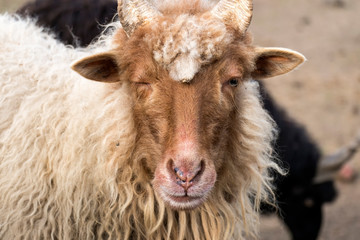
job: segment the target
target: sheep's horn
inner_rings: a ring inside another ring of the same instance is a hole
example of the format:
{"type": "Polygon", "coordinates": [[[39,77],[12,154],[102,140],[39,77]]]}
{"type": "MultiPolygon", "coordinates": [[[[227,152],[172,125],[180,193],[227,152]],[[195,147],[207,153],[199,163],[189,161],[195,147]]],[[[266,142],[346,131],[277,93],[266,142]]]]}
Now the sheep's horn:
{"type": "Polygon", "coordinates": [[[324,157],[320,160],[318,168],[317,173],[314,180],[315,183],[319,183],[334,179],[334,178],[336,174],[345,163],[350,160],[359,149],[360,147],[360,132],[357,137],[348,145],[339,149],[338,151],[333,154],[324,157]]]}
{"type": "Polygon", "coordinates": [[[162,14],[153,6],[146,0],[118,0],[118,12],[120,21],[124,30],[129,37],[137,27],[147,23],[157,16],[162,14]]]}
{"type": "Polygon", "coordinates": [[[220,0],[214,8],[212,9],[211,13],[218,18],[223,19],[224,23],[227,23],[237,27],[237,30],[240,32],[245,33],[251,21],[252,15],[252,0],[220,0]]]}

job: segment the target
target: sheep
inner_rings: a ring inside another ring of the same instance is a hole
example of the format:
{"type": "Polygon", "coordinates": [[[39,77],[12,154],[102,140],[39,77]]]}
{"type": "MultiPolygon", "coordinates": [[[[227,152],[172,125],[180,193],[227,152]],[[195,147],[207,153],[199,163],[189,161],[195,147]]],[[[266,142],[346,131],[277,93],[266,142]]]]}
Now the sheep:
{"type": "MultiPolygon", "coordinates": [[[[313,141],[303,126],[287,115],[285,111],[278,106],[261,82],[260,81],[261,89],[260,93],[264,103],[264,107],[269,113],[280,130],[276,142],[274,151],[287,169],[288,174],[284,176],[277,175],[274,188],[278,197],[279,205],[275,208],[271,206],[262,206],[263,213],[273,212],[277,212],[289,229],[294,240],[299,239],[316,239],[319,233],[322,221],[322,207],[324,203],[333,201],[336,197],[336,188],[335,190],[333,179],[328,179],[317,183],[314,181],[316,177],[316,172],[321,161],[321,154],[316,142],[313,141]]],[[[49,28],[56,36],[60,40],[66,44],[72,44],[74,47],[79,46],[86,46],[101,33],[102,29],[97,23],[107,23],[112,19],[116,12],[116,2],[109,0],[94,1],[84,0],[37,0],[37,1],[26,4],[17,12],[24,16],[31,16],[37,18],[37,24],[49,28]],[[81,15],[77,14],[81,8],[81,15]],[[95,16],[92,20],[88,16],[95,16]],[[61,14],[61,18],[55,17],[61,14]]]]}
{"type": "Polygon", "coordinates": [[[65,47],[34,22],[7,15],[0,16],[1,47],[0,52],[1,72],[0,176],[0,239],[232,239],[257,238],[259,203],[273,199],[270,171],[282,171],[274,160],[272,144],[277,133],[275,124],[262,105],[258,83],[252,79],[271,77],[291,71],[306,59],[299,53],[288,49],[253,47],[247,30],[251,19],[252,1],[239,1],[223,0],[218,3],[195,1],[121,1],[117,2],[121,26],[114,24],[115,30],[87,49],[65,47]]]}

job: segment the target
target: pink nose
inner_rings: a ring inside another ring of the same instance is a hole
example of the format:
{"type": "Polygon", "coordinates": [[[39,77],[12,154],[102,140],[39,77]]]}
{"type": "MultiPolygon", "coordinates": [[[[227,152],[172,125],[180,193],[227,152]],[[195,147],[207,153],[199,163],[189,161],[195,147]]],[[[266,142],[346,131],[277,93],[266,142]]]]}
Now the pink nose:
{"type": "Polygon", "coordinates": [[[204,160],[191,162],[192,161],[183,161],[181,162],[186,162],[186,164],[181,164],[175,165],[174,161],[173,160],[169,160],[169,167],[168,169],[173,176],[175,177],[176,181],[177,184],[184,188],[184,190],[187,190],[196,183],[197,180],[200,179],[205,167],[205,165],[204,160]]]}

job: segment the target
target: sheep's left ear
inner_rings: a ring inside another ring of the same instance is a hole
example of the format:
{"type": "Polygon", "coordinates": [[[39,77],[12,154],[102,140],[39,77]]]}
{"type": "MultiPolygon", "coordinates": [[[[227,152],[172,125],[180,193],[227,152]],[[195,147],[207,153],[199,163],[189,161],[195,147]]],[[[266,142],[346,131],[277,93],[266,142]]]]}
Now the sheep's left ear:
{"type": "Polygon", "coordinates": [[[267,78],[279,75],[284,74],[292,70],[305,61],[307,59],[303,55],[295,51],[289,49],[279,48],[256,48],[255,51],[256,54],[255,59],[256,68],[252,74],[252,78],[256,79],[260,79],[267,78]]]}
{"type": "Polygon", "coordinates": [[[118,74],[119,70],[118,66],[116,62],[116,59],[114,54],[110,52],[106,52],[104,53],[96,54],[79,60],[74,63],[71,67],[73,70],[77,72],[84,77],[91,80],[110,83],[113,82],[118,82],[119,78],[118,74]]]}

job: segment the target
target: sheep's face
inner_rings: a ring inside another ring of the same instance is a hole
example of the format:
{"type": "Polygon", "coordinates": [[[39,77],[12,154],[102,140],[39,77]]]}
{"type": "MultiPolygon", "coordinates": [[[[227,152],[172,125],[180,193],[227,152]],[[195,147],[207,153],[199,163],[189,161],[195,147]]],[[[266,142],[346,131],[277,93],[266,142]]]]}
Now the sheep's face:
{"type": "MultiPolygon", "coordinates": [[[[217,174],[222,166],[228,144],[229,131],[235,124],[235,115],[239,106],[236,106],[238,90],[249,76],[247,74],[252,66],[242,54],[236,55],[233,51],[223,52],[223,57],[201,67],[190,81],[184,82],[174,80],[170,72],[155,61],[152,54],[141,56],[143,65],[135,64],[128,67],[132,75],[128,76],[134,101],[134,116],[139,133],[137,151],[148,151],[147,159],[144,163],[153,176],[152,182],[154,189],[161,198],[172,207],[178,209],[187,209],[196,207],[204,201],[213,188],[217,178],[217,174]]],[[[234,46],[235,53],[245,46],[234,46]]],[[[140,46],[139,42],[133,46],[140,46]]]]}
{"type": "MultiPolygon", "coordinates": [[[[209,45],[214,34],[198,43],[194,36],[187,38],[197,45],[199,49],[185,50],[190,45],[183,39],[179,39],[182,35],[165,36],[165,33],[171,32],[172,28],[165,24],[160,24],[157,29],[153,24],[150,28],[144,28],[134,33],[133,38],[128,39],[120,32],[118,38],[127,49],[118,49],[116,55],[116,61],[120,70],[120,82],[126,82],[131,92],[134,102],[133,113],[138,132],[136,148],[145,161],[141,163],[151,177],[151,181],[157,195],[170,206],[176,209],[188,209],[193,208],[204,202],[213,188],[226,153],[229,131],[234,125],[236,110],[237,112],[236,99],[238,90],[249,77],[248,73],[252,71],[251,59],[248,47],[241,42],[227,45],[228,50],[224,47],[218,48],[216,54],[212,54],[208,47],[200,48],[200,43],[209,45]],[[174,43],[170,49],[165,43],[169,38],[174,43]],[[181,62],[182,58],[188,58],[190,62],[181,62]],[[246,58],[242,52],[249,54],[250,59],[246,58]],[[181,76],[192,76],[185,80],[181,76]],[[159,29],[164,26],[168,29],[159,29]],[[153,33],[158,33],[156,38],[153,33]],[[176,53],[171,53],[172,48],[176,53]],[[208,55],[204,57],[206,50],[208,55]],[[187,70],[192,71],[189,75],[187,70]]],[[[217,32],[216,37],[226,32],[217,32]]],[[[186,21],[178,25],[186,26],[186,21]]],[[[174,24],[179,31],[183,30],[174,24]]]]}
{"type": "Polygon", "coordinates": [[[182,15],[176,18],[160,17],[150,25],[139,27],[129,37],[120,29],[113,40],[119,47],[110,52],[95,55],[81,60],[73,65],[73,69],[89,79],[105,82],[120,82],[130,89],[133,99],[133,114],[138,133],[136,147],[141,156],[143,166],[149,176],[154,189],[158,196],[171,207],[175,209],[192,209],[202,204],[213,190],[227,153],[231,128],[240,126],[235,121],[241,105],[240,89],[243,88],[243,83],[251,78],[264,78],[288,72],[304,60],[303,56],[290,50],[256,48],[252,47],[246,34],[238,34],[236,30],[224,25],[222,21],[206,14],[192,16],[182,15]]]}

